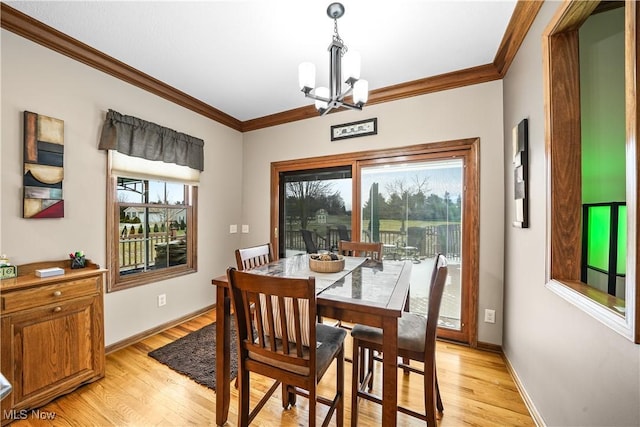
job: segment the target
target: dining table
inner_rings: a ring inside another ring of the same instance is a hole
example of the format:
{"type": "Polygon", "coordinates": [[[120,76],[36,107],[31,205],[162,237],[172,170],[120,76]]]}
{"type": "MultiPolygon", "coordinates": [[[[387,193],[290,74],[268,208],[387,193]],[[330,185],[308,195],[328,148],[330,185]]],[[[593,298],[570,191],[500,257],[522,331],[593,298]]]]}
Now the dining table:
{"type": "MultiPolygon", "coordinates": [[[[397,358],[398,320],[402,315],[409,292],[412,262],[405,260],[385,260],[381,261],[360,257],[345,257],[345,266],[343,270],[335,273],[321,273],[310,270],[308,253],[279,259],[267,264],[248,270],[252,273],[282,277],[315,277],[316,285],[317,316],[353,323],[359,323],[383,329],[382,420],[381,424],[385,426],[397,426],[397,391],[398,363],[397,358]]],[[[216,288],[216,425],[221,426],[227,422],[230,402],[230,342],[231,304],[228,280],[226,274],[211,279],[216,288]]]]}

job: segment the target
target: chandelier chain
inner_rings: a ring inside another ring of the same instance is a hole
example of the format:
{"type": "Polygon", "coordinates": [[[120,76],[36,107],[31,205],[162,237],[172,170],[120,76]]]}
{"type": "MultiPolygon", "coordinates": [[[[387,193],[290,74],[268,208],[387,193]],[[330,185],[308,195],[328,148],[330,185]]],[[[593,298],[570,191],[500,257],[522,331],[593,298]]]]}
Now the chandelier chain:
{"type": "Polygon", "coordinates": [[[334,32],[333,39],[341,44],[342,44],[342,49],[341,47],[340,52],[341,56],[343,56],[347,53],[348,49],[348,48],[344,42],[339,35],[338,30],[337,18],[334,18],[334,32]]]}

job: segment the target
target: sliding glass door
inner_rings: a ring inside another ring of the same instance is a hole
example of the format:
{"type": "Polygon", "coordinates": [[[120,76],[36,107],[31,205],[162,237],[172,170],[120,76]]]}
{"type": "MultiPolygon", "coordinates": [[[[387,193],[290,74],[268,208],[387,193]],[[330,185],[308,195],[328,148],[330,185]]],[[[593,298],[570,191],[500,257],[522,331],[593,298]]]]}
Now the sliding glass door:
{"type": "Polygon", "coordinates": [[[441,307],[438,336],[477,345],[477,308],[479,225],[479,198],[478,139],[467,139],[393,149],[344,154],[272,163],[271,169],[273,246],[278,248],[278,257],[323,251],[335,251],[339,240],[383,242],[384,259],[409,261],[412,266],[411,286],[409,305],[412,312],[426,313],[430,276],[435,256],[441,252],[448,258],[449,274],[441,307]]]}

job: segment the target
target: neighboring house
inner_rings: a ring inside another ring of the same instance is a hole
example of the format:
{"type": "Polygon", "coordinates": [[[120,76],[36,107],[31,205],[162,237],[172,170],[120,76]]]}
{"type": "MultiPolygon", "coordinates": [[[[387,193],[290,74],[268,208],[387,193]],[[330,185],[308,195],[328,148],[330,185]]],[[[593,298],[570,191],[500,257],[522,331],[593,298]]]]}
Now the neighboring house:
{"type": "Polygon", "coordinates": [[[327,220],[327,211],[324,209],[319,209],[316,213],[316,222],[319,224],[326,224],[327,220]]]}

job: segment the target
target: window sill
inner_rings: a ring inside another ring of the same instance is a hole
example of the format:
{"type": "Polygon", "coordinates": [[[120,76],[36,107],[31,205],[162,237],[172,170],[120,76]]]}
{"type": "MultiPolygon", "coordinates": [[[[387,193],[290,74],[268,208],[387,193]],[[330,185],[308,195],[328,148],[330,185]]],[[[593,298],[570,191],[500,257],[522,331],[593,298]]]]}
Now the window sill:
{"type": "Polygon", "coordinates": [[[169,279],[189,274],[196,273],[197,269],[183,265],[174,267],[166,268],[156,271],[152,271],[129,276],[120,276],[116,270],[113,274],[106,292],[113,292],[160,281],[169,279]]]}
{"type": "Polygon", "coordinates": [[[629,312],[625,317],[625,301],[607,294],[591,287],[581,282],[573,281],[560,281],[551,279],[546,285],[546,287],[570,303],[602,323],[628,339],[634,342],[634,335],[632,330],[632,326],[627,319],[630,319],[629,312]]]}

